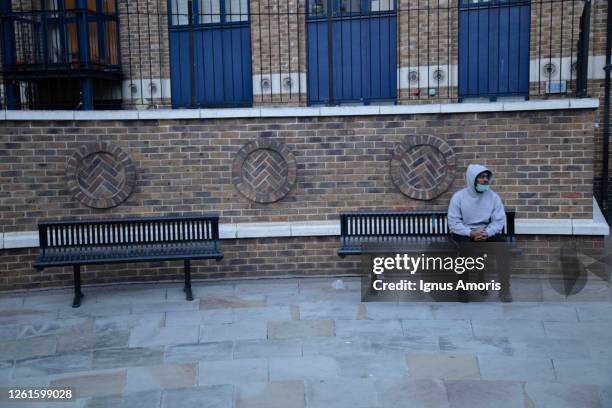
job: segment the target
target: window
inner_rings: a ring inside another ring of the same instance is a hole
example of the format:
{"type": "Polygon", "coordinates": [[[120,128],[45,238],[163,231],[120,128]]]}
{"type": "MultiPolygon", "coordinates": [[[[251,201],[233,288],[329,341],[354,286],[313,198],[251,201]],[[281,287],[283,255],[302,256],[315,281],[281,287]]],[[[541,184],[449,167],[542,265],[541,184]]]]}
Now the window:
{"type": "Polygon", "coordinates": [[[200,13],[199,16],[199,22],[202,24],[219,23],[221,20],[221,15],[220,4],[219,0],[199,0],[198,8],[200,13]]]}
{"type": "Polygon", "coordinates": [[[378,12],[389,11],[394,10],[394,0],[371,0],[370,6],[370,10],[373,12],[378,12]]]}
{"type": "Polygon", "coordinates": [[[191,11],[191,0],[171,0],[170,5],[171,25],[188,25],[190,21],[191,11]]]}
{"type": "Polygon", "coordinates": [[[225,13],[227,22],[231,22],[248,21],[248,7],[247,0],[225,0],[225,13]]]}

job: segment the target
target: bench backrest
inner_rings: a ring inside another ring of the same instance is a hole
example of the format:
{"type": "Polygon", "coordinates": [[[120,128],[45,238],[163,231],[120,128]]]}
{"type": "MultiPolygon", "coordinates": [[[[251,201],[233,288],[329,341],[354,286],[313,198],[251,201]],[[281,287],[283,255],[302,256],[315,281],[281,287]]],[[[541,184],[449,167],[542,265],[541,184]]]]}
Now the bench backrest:
{"type": "MultiPolygon", "coordinates": [[[[341,237],[358,236],[426,236],[447,235],[451,234],[447,222],[447,212],[349,212],[351,213],[340,213],[341,223],[341,237]]],[[[502,233],[503,235],[514,236],[514,230],[515,211],[506,211],[506,225],[502,233]]]]}
{"type": "Polygon", "coordinates": [[[157,217],[143,218],[145,217],[104,220],[51,221],[38,223],[40,245],[41,249],[57,247],[97,246],[146,244],[219,240],[218,216],[186,216],[184,217],[157,217]]]}

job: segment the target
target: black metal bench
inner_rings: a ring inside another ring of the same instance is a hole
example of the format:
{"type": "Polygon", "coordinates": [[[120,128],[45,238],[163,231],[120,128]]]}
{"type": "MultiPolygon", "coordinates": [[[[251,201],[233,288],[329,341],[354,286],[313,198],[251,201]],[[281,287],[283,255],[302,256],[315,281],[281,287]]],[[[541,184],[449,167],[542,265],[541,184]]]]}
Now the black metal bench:
{"type": "Polygon", "coordinates": [[[38,224],[40,248],[40,254],[34,266],[38,271],[47,267],[62,266],[74,266],[74,285],[75,295],[72,307],[79,307],[83,295],[81,289],[80,266],[86,265],[155,261],[184,260],[185,285],[184,289],[187,300],[193,300],[191,285],[191,259],[223,259],[223,254],[219,248],[219,231],[218,216],[186,216],[181,217],[129,218],[121,219],[42,222],[38,224]]]}
{"type": "MultiPolygon", "coordinates": [[[[447,213],[443,212],[351,212],[340,214],[341,229],[340,246],[337,254],[342,257],[349,255],[362,255],[363,246],[367,244],[390,247],[424,245],[436,243],[449,243],[451,239],[451,233],[447,224],[447,213]]],[[[501,234],[509,243],[515,243],[515,211],[506,211],[506,225],[501,234]]]]}

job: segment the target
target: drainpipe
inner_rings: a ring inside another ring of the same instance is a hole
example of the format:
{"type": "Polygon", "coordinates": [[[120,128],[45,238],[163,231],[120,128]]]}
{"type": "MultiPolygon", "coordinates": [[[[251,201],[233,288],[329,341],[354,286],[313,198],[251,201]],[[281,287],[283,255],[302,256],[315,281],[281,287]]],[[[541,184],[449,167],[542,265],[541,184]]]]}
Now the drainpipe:
{"type": "Polygon", "coordinates": [[[610,94],[612,63],[612,0],[608,0],[607,19],[607,30],[605,66],[604,103],[604,117],[603,140],[603,169],[601,187],[602,207],[605,217],[608,218],[608,202],[609,154],[610,128],[610,94]]]}

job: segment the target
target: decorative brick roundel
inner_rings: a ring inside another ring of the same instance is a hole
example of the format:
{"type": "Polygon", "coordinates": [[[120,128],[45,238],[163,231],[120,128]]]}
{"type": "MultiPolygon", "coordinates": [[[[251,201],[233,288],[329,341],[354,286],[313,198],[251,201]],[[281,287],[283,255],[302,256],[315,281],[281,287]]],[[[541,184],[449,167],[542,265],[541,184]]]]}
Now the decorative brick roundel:
{"type": "Polygon", "coordinates": [[[259,203],[271,203],[279,200],[285,196],[295,184],[296,176],[296,163],[294,157],[285,145],[276,141],[262,138],[248,143],[239,150],[233,163],[232,174],[232,181],[240,193],[250,200],[259,203]]]}
{"type": "Polygon", "coordinates": [[[443,139],[427,135],[409,136],[394,149],[390,165],[390,170],[392,181],[403,194],[411,198],[419,200],[432,200],[448,190],[454,178],[456,165],[455,160],[455,155],[451,147],[443,139]]]}
{"type": "Polygon", "coordinates": [[[72,195],[86,206],[94,208],[113,208],[127,199],[134,189],[136,178],[135,167],[130,157],[117,146],[104,142],[81,146],[68,161],[67,172],[68,185],[72,195]]]}

